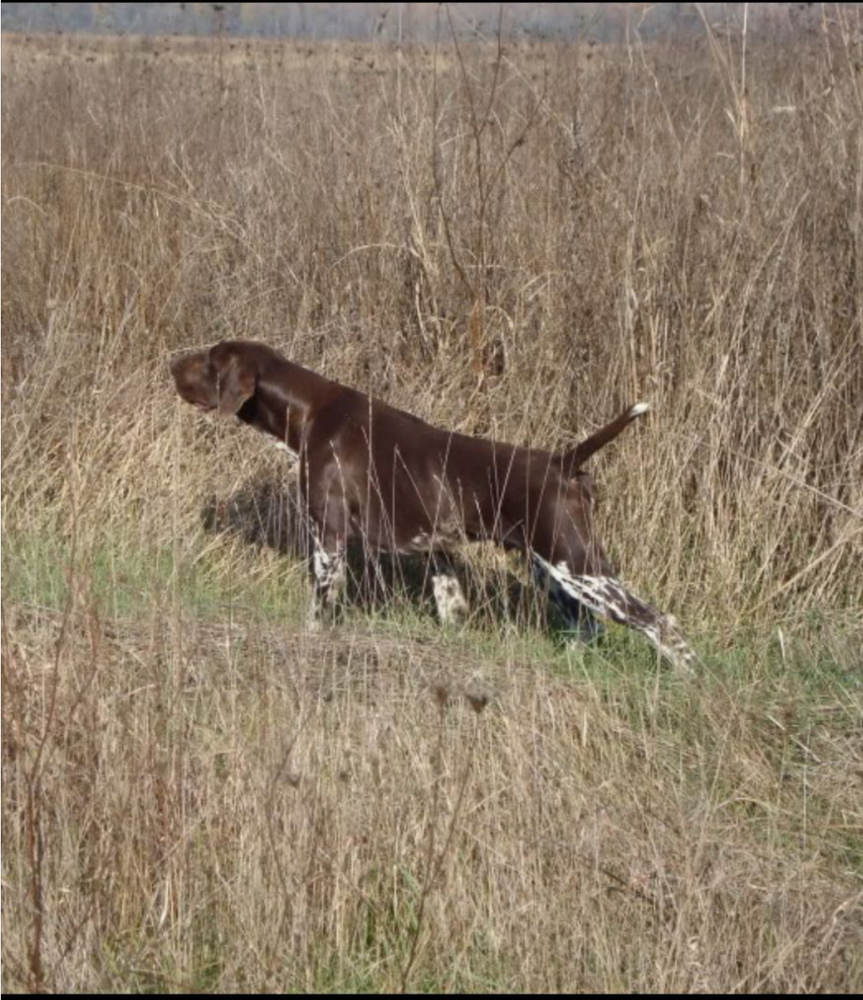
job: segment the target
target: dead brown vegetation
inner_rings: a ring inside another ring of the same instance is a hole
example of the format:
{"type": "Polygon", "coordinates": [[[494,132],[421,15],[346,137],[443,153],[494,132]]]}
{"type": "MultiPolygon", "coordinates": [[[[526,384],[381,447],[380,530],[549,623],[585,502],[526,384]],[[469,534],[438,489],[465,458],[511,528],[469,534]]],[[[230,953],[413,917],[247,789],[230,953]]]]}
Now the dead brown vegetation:
{"type": "Polygon", "coordinates": [[[3,39],[3,976],[6,989],[856,990],[861,985],[859,682],[854,682],[863,565],[863,32],[848,7],[834,8],[814,36],[772,46],[725,36],[685,47],[295,46],[3,39]],[[557,678],[516,643],[483,654],[480,640],[424,641],[358,624],[318,641],[302,633],[303,565],[201,532],[208,510],[274,475],[280,461],[239,428],[194,417],[175,400],[165,362],[172,352],[230,336],[264,339],[300,362],[454,429],[549,447],[573,442],[636,398],[651,401],[654,415],[595,463],[609,501],[601,509],[604,536],[635,588],[678,616],[697,646],[723,648],[734,665],[672,693],[617,676],[612,687],[557,678]],[[795,687],[825,659],[841,667],[836,687],[795,687]],[[202,565],[219,607],[195,614],[202,565]],[[278,626],[259,606],[275,591],[288,593],[278,626]]]}

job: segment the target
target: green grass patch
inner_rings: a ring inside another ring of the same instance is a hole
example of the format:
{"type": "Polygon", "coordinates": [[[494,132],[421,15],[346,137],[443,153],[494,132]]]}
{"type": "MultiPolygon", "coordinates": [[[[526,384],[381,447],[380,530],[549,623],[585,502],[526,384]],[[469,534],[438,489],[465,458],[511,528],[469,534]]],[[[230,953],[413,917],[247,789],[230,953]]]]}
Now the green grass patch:
{"type": "Polygon", "coordinates": [[[142,547],[130,544],[126,539],[103,538],[90,545],[77,545],[52,533],[21,532],[5,535],[2,551],[3,597],[12,601],[61,611],[73,599],[92,604],[103,615],[120,618],[133,618],[157,608],[179,607],[205,619],[246,612],[296,623],[300,620],[308,594],[301,569],[290,562],[280,567],[272,556],[262,562],[259,553],[238,551],[237,546],[200,537],[178,551],[170,546],[142,547]]]}

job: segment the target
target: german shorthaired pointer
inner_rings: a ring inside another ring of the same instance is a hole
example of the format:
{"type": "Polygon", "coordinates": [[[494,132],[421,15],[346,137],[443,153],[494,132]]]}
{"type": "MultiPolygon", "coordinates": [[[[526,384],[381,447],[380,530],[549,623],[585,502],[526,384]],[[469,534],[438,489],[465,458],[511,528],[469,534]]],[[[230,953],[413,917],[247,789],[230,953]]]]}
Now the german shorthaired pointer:
{"type": "Polygon", "coordinates": [[[314,532],[314,597],[310,622],[316,626],[324,612],[332,613],[345,582],[346,539],[359,534],[372,550],[431,553],[435,602],[444,621],[464,615],[468,608],[457,579],[448,571],[444,553],[459,540],[490,540],[530,555],[535,574],[549,585],[550,597],[577,632],[590,626],[589,611],[642,631],[677,668],[688,669],[694,657],[674,622],[629,592],[619,579],[595,535],[589,475],[581,470],[585,461],[649,408],[645,403],[633,406],[570,451],[553,452],[516,446],[440,430],[414,416],[297,365],[261,342],[228,341],[173,361],[171,369],[179,396],[199,409],[231,414],[272,437],[299,461],[300,489],[314,532]]]}

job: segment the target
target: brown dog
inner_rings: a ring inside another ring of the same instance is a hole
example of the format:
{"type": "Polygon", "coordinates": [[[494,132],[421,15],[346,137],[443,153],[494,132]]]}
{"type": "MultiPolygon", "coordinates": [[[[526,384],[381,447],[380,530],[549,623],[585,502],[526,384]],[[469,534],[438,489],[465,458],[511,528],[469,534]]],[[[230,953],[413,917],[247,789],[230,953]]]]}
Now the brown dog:
{"type": "Polygon", "coordinates": [[[578,632],[589,630],[591,618],[583,609],[641,630],[678,668],[689,668],[693,655],[674,622],[631,594],[617,577],[595,534],[589,480],[581,467],[590,456],[614,438],[649,406],[637,403],[572,450],[553,453],[439,430],[414,416],[294,364],[265,344],[249,341],[228,341],[173,361],[171,369],[180,397],[202,410],[231,414],[270,436],[299,460],[300,487],[315,536],[313,623],[334,606],[345,581],[345,548],[348,538],[359,535],[374,550],[430,553],[434,561],[433,589],[441,617],[448,620],[468,610],[457,580],[437,558],[461,540],[494,540],[508,549],[518,549],[531,556],[535,574],[549,583],[551,598],[578,632]]]}

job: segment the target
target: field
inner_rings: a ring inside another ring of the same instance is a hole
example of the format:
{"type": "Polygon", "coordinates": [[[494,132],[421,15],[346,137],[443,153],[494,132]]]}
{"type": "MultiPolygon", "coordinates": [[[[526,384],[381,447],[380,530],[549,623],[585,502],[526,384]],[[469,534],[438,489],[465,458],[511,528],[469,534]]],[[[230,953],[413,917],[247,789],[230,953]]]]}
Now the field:
{"type": "Polygon", "coordinates": [[[863,23],[850,5],[825,6],[819,29],[780,43],[717,32],[697,41],[604,47],[581,44],[404,46],[3,35],[2,116],[2,989],[17,991],[608,991],[861,992],[863,982],[863,23]],[[696,677],[675,677],[639,636],[614,627],[596,648],[567,647],[517,559],[480,545],[461,553],[474,614],[463,630],[438,625],[419,565],[392,566],[376,588],[355,560],[352,603],[342,623],[314,635],[304,625],[310,593],[292,475],[280,454],[239,423],[200,415],[176,399],[166,365],[174,353],[228,337],[261,338],[306,365],[455,430],[548,447],[574,443],[634,400],[650,400],[653,413],[594,459],[602,537],[635,591],[677,617],[700,658],[696,677]]]}

